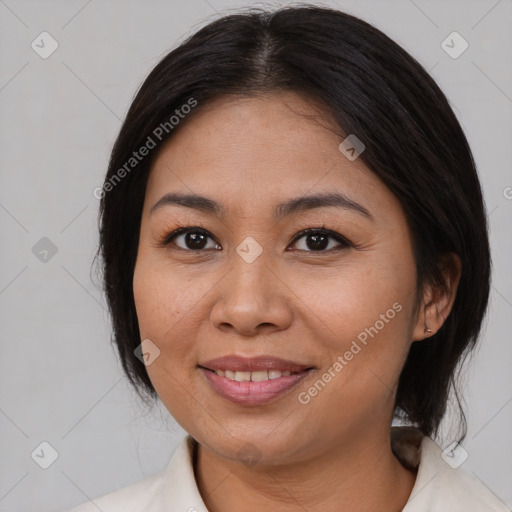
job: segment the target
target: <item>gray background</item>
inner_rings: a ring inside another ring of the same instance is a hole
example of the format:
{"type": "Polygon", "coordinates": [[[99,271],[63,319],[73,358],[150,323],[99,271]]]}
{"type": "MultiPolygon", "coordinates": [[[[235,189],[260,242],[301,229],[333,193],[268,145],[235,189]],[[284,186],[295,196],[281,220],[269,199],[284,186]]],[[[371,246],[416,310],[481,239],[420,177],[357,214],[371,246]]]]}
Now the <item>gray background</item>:
{"type": "MultiPolygon", "coordinates": [[[[111,147],[136,88],[161,57],[188,35],[207,22],[247,2],[217,0],[157,1],[84,0],[50,1],[0,0],[0,164],[0,219],[1,223],[0,282],[1,342],[0,373],[0,511],[58,511],[129,484],[164,468],[184,432],[161,406],[149,412],[129,389],[109,342],[110,328],[103,298],[91,267],[97,240],[97,207],[93,191],[102,181],[111,147]],[[30,46],[43,30],[49,32],[60,46],[49,58],[43,59],[30,46]],[[45,440],[58,452],[58,459],[47,469],[42,469],[30,455],[45,440]],[[35,245],[45,236],[58,248],[56,254],[32,252],[35,245]]],[[[425,66],[445,91],[467,135],[480,172],[488,207],[494,263],[494,280],[490,310],[482,344],[466,374],[469,433],[463,446],[470,455],[462,467],[473,473],[512,507],[512,388],[510,331],[512,310],[511,243],[512,186],[510,141],[512,133],[511,0],[447,1],[405,0],[383,1],[346,1],[323,2],[367,19],[399,43],[425,66]],[[440,45],[452,31],[458,31],[470,46],[457,60],[450,57],[440,45]]]]}

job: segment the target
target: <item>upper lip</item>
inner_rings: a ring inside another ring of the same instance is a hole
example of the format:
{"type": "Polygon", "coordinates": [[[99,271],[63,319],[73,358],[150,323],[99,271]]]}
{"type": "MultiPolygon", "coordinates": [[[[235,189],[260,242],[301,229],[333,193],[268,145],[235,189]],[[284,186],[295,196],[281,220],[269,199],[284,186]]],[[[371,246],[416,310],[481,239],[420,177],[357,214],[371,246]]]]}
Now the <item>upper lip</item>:
{"type": "Polygon", "coordinates": [[[281,371],[300,372],[312,368],[313,365],[303,364],[268,355],[264,355],[256,357],[249,357],[234,355],[230,355],[222,357],[216,358],[199,364],[201,367],[212,370],[249,371],[255,371],[274,370],[281,371]]]}

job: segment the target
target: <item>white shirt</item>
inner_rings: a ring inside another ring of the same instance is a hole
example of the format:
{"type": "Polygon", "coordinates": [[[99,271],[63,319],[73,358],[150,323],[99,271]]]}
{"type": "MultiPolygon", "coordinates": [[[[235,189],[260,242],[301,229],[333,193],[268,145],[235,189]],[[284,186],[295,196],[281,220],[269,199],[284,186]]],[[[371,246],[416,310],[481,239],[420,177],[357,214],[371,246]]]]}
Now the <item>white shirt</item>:
{"type": "MultiPolygon", "coordinates": [[[[411,435],[412,429],[404,427],[392,427],[392,443],[394,452],[404,465],[418,468],[415,485],[403,512],[511,512],[500,499],[493,494],[482,482],[460,468],[454,469],[443,459],[440,447],[428,437],[411,435]]],[[[176,448],[167,467],[162,471],[121,489],[74,508],[70,512],[158,512],[209,512],[202,499],[195,480],[193,464],[193,454],[197,442],[188,434],[176,448]]]]}

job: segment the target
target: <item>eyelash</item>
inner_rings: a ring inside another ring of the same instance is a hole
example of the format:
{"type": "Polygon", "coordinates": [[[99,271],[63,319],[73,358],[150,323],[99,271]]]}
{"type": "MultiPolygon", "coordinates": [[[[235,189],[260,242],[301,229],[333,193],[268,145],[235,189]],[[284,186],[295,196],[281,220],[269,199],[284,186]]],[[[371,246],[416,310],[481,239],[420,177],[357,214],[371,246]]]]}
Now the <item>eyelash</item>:
{"type": "MultiPolygon", "coordinates": [[[[327,250],[321,250],[317,251],[311,250],[304,250],[300,249],[297,251],[308,253],[319,253],[317,254],[333,252],[355,246],[350,241],[338,233],[332,230],[325,228],[324,224],[320,228],[309,228],[299,231],[294,237],[290,244],[294,244],[302,238],[308,235],[314,234],[327,236],[333,239],[341,245],[327,250]]],[[[214,240],[215,240],[208,231],[201,226],[181,226],[165,236],[159,241],[159,246],[167,248],[177,236],[191,232],[194,233],[200,233],[214,240]]],[[[176,247],[176,250],[193,253],[200,253],[211,249],[184,249],[180,247],[176,247]]]]}

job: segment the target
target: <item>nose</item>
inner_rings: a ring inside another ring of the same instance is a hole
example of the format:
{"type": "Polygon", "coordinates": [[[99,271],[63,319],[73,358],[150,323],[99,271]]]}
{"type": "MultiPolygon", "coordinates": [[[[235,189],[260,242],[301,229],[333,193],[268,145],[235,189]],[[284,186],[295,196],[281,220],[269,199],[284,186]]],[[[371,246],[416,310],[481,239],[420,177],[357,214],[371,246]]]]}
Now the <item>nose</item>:
{"type": "Polygon", "coordinates": [[[250,264],[234,252],[229,271],[219,283],[216,288],[216,299],[211,311],[211,321],[215,327],[225,332],[232,332],[246,336],[253,336],[259,334],[266,334],[285,329],[291,324],[292,316],[290,290],[278,276],[276,271],[272,268],[263,254],[250,264]]]}

